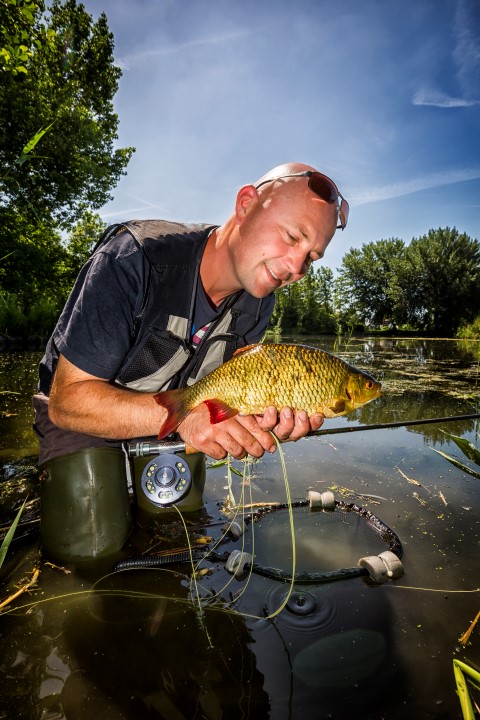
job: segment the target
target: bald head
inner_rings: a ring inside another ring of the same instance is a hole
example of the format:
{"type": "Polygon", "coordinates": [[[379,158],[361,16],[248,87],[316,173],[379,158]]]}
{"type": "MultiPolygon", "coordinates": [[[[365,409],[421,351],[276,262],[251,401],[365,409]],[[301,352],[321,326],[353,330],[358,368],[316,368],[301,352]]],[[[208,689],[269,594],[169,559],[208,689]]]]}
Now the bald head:
{"type": "Polygon", "coordinates": [[[237,193],[234,211],[225,224],[211,234],[202,259],[201,275],[205,290],[215,304],[234,292],[242,288],[257,298],[265,297],[277,289],[305,277],[312,262],[321,259],[336,230],[339,215],[338,192],[333,181],[305,163],[286,163],[273,168],[254,184],[243,185],[237,193]],[[217,261],[221,253],[223,261],[217,261]]]}
{"type": "Polygon", "coordinates": [[[308,178],[308,189],[324,202],[335,207],[338,214],[338,227],[345,228],[347,223],[349,211],[348,203],[341,194],[333,181],[327,176],[310,166],[302,163],[284,163],[272,169],[256,182],[253,186],[262,202],[268,197],[278,192],[288,192],[291,186],[299,183],[303,179],[308,178]]]}
{"type": "Polygon", "coordinates": [[[271,180],[281,177],[308,171],[316,171],[313,167],[302,163],[294,162],[284,163],[273,168],[260,178],[254,185],[257,186],[271,180]]]}

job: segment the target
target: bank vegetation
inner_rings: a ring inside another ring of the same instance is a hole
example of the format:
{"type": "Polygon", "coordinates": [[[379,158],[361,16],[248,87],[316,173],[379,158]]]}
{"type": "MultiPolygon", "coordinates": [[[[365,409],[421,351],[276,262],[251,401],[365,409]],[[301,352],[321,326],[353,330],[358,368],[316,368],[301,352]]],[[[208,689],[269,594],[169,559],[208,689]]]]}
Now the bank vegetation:
{"type": "MultiPolygon", "coordinates": [[[[76,0],[52,0],[47,8],[42,0],[0,0],[0,174],[0,341],[41,348],[50,333],[82,265],[86,261],[105,226],[97,212],[111,197],[110,193],[124,173],[135,148],[117,148],[118,119],[113,104],[121,74],[113,58],[114,40],[103,13],[96,22],[76,0]]],[[[434,336],[480,337],[480,242],[453,228],[438,228],[408,242],[398,238],[381,239],[347,251],[336,274],[326,266],[316,263],[302,281],[279,291],[270,327],[272,334],[316,335],[359,332],[418,333],[434,336]]]]}

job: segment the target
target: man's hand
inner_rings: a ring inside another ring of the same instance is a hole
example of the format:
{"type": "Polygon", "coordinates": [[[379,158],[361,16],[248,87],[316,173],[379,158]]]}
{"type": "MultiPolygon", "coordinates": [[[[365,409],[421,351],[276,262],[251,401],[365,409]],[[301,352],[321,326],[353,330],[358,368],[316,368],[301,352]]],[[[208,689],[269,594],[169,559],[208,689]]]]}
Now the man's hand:
{"type": "Polygon", "coordinates": [[[314,414],[309,417],[303,409],[294,414],[291,408],[283,407],[279,414],[274,406],[267,408],[263,416],[257,416],[260,427],[264,430],[269,430],[273,431],[277,438],[282,442],[288,440],[295,441],[305,436],[312,431],[318,430],[323,423],[324,419],[323,415],[319,413],[314,414]]]}
{"type": "Polygon", "coordinates": [[[269,407],[263,416],[243,416],[239,415],[216,424],[211,424],[207,407],[203,404],[193,410],[178,427],[177,431],[185,442],[196,449],[216,459],[223,459],[228,453],[239,460],[249,454],[259,459],[265,451],[274,452],[277,446],[269,431],[273,431],[280,441],[299,439],[322,425],[324,418],[322,414],[314,414],[310,419],[304,410],[294,414],[290,408],[283,408],[279,414],[274,407],[269,407]]]}

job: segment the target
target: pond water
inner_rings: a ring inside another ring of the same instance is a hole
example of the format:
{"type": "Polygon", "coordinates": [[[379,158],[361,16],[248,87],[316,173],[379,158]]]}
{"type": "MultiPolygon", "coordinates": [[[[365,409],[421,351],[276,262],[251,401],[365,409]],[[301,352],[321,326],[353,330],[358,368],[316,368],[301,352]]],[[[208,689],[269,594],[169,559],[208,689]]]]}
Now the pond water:
{"type": "MultiPolygon", "coordinates": [[[[42,562],[38,544],[39,504],[30,400],[40,353],[0,353],[0,525],[7,528],[24,498],[28,502],[2,570],[0,601],[39,564],[39,583],[0,614],[0,718],[55,720],[91,717],[134,720],[207,718],[340,719],[462,718],[451,665],[454,657],[480,667],[480,629],[478,625],[465,648],[458,641],[480,609],[480,480],[455,466],[433,450],[441,450],[479,471],[443,431],[467,438],[478,447],[478,419],[313,437],[282,446],[292,501],[305,500],[308,489],[334,491],[337,500],[362,506],[395,532],[402,543],[404,576],[377,586],[364,577],[296,585],[254,573],[235,580],[221,562],[203,561],[194,583],[190,564],[112,572],[112,565],[59,568],[42,562]]],[[[445,340],[353,338],[339,345],[332,337],[304,341],[334,352],[382,380],[384,396],[346,418],[325,421],[324,429],[476,413],[480,407],[480,344],[445,340]]],[[[368,517],[355,512],[313,513],[294,504],[293,510],[281,509],[247,520],[244,536],[224,544],[221,551],[246,548],[260,566],[311,574],[356,566],[359,558],[389,549],[368,517]]],[[[227,467],[208,467],[204,509],[185,517],[191,542],[220,539],[224,534],[227,467]]],[[[141,520],[128,544],[126,555],[185,546],[185,528],[177,513],[166,513],[149,522],[141,520]]],[[[243,489],[245,501],[262,504],[288,501],[279,452],[248,467],[243,489]]],[[[242,479],[234,471],[231,482],[236,502],[242,498],[242,479]]],[[[243,473],[244,463],[236,462],[233,469],[243,473]]]]}

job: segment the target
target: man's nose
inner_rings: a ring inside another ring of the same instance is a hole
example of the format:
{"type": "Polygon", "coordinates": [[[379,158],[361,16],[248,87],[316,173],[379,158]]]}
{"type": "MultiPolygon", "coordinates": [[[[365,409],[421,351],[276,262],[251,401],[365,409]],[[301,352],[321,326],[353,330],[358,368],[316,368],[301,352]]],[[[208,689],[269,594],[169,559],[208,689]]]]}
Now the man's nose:
{"type": "Polygon", "coordinates": [[[308,256],[306,256],[304,251],[296,250],[290,252],[287,262],[287,266],[289,270],[292,275],[303,275],[307,272],[309,267],[308,256]]]}

